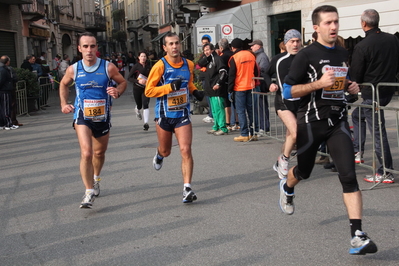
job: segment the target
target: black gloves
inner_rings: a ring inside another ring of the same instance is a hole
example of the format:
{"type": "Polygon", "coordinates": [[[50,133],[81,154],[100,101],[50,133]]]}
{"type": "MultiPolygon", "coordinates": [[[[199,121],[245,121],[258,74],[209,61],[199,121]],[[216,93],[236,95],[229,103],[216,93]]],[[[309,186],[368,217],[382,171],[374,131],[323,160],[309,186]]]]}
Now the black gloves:
{"type": "Polygon", "coordinates": [[[171,83],[171,87],[173,91],[176,91],[180,90],[181,85],[182,81],[179,79],[177,80],[176,80],[172,82],[171,83]]]}
{"type": "Polygon", "coordinates": [[[193,95],[198,101],[202,101],[205,95],[204,91],[202,91],[194,90],[192,94],[193,94],[193,95]]]}

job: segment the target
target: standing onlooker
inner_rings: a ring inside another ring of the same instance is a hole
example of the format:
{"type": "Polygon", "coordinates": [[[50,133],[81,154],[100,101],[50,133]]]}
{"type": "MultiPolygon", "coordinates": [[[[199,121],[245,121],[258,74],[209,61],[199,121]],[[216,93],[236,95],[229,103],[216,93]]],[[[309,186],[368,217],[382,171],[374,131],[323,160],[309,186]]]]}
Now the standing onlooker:
{"type": "Polygon", "coordinates": [[[7,130],[18,129],[20,126],[13,125],[11,117],[12,105],[12,92],[14,87],[14,83],[12,70],[8,67],[10,63],[10,58],[4,54],[0,59],[0,128],[7,130]]]}
{"type": "Polygon", "coordinates": [[[318,33],[317,41],[306,48],[298,52],[292,63],[288,74],[285,78],[283,94],[285,99],[301,97],[300,104],[297,114],[297,165],[289,170],[287,177],[280,180],[280,198],[279,202],[280,208],[284,213],[290,215],[294,213],[294,187],[302,180],[309,178],[313,169],[316,155],[320,144],[325,141],[336,166],[343,193],[343,199],[349,220],[351,237],[349,254],[357,255],[378,252],[375,244],[362,229],[362,195],[358,185],[353,157],[353,146],[347,117],[345,91],[351,94],[357,94],[359,90],[358,84],[347,79],[348,65],[348,51],[342,47],[336,45],[339,27],[339,18],[337,8],[329,5],[324,5],[316,8],[312,14],[313,29],[318,33]]]}
{"type": "Polygon", "coordinates": [[[27,55],[26,58],[21,65],[20,68],[26,69],[32,72],[33,71],[32,64],[33,64],[35,60],[34,56],[30,55],[27,55]]]}
{"type": "Polygon", "coordinates": [[[57,71],[58,73],[60,62],[61,64],[61,56],[57,54],[53,60],[52,65],[52,69],[53,71],[57,71]]]}
{"type": "MultiPolygon", "coordinates": [[[[200,82],[201,82],[203,87],[204,87],[205,79],[206,63],[205,65],[201,65],[200,63],[205,56],[203,52],[198,62],[199,68],[200,66],[199,78],[200,82]]],[[[213,118],[211,105],[210,103],[209,96],[205,96],[207,102],[208,108],[208,115],[204,118],[202,120],[203,122],[208,123],[212,123],[214,122],[213,118]]],[[[208,36],[204,36],[201,38],[201,42],[202,46],[203,46],[208,43],[210,43],[210,39],[208,36]]]]}
{"type": "MultiPolygon", "coordinates": [[[[233,127],[233,126],[237,128],[238,128],[238,118],[236,114],[235,109],[232,113],[232,104],[234,107],[234,103],[233,103],[229,100],[227,96],[224,102],[225,102],[226,124],[227,128],[232,131],[233,127]],[[234,120],[232,124],[231,120],[234,120]],[[233,112],[233,117],[232,115],[233,112]]],[[[220,56],[223,61],[226,68],[227,74],[229,71],[228,63],[233,53],[230,48],[228,40],[225,38],[223,38],[218,41],[220,52],[220,56]]],[[[228,80],[227,78],[225,82],[225,83],[227,89],[228,84],[228,80]]]]}
{"type": "Polygon", "coordinates": [[[156,129],[159,143],[156,153],[153,159],[153,165],[156,170],[160,170],[163,164],[163,159],[171,154],[173,133],[175,133],[180,149],[182,159],[181,168],[184,186],[183,191],[183,203],[189,203],[198,199],[191,187],[191,183],[194,164],[191,147],[192,143],[192,126],[190,118],[190,106],[189,93],[193,94],[198,100],[202,100],[203,96],[197,89],[193,82],[193,78],[194,62],[181,57],[181,45],[179,37],[176,33],[171,32],[166,34],[163,40],[163,48],[166,53],[165,57],[161,58],[152,68],[148,78],[145,93],[146,97],[156,97],[155,114],[156,129]]]}
{"type": "Polygon", "coordinates": [[[12,105],[11,114],[12,124],[18,126],[23,126],[23,124],[18,122],[17,117],[17,110],[18,106],[17,99],[17,87],[18,77],[16,72],[15,69],[10,66],[10,63],[8,63],[8,66],[11,70],[11,72],[13,80],[12,100],[12,102],[11,107],[12,105]]]}
{"type": "Polygon", "coordinates": [[[130,51],[129,50],[128,55],[126,59],[126,65],[127,63],[129,74],[132,68],[136,63],[136,60],[132,51],[130,51]]]}
{"type": "Polygon", "coordinates": [[[156,51],[154,50],[150,50],[148,56],[148,57],[150,64],[151,67],[158,61],[158,57],[156,51]]]}
{"type": "Polygon", "coordinates": [[[135,108],[136,116],[140,121],[144,116],[144,121],[143,130],[148,132],[149,126],[148,122],[149,120],[149,104],[150,98],[146,97],[144,93],[147,81],[151,68],[149,63],[147,59],[147,55],[145,51],[139,52],[138,61],[132,68],[129,73],[127,79],[128,80],[133,83],[133,94],[136,104],[135,108]],[[141,109],[143,109],[143,116],[141,113],[141,109]]]}
{"type": "Polygon", "coordinates": [[[61,80],[59,76],[59,68],[61,61],[61,56],[57,54],[53,60],[52,63],[52,75],[54,79],[57,82],[54,84],[54,88],[57,89],[59,85],[60,80],[61,80]]]}
{"type": "MultiPolygon", "coordinates": [[[[352,57],[350,72],[350,76],[359,83],[372,83],[377,90],[377,84],[381,82],[396,82],[396,76],[399,70],[399,41],[397,37],[391,34],[382,32],[379,28],[379,15],[377,11],[373,9],[369,9],[364,11],[361,17],[361,25],[366,34],[365,39],[360,42],[355,46],[352,57]]],[[[378,116],[378,112],[373,112],[371,108],[373,95],[372,90],[369,86],[362,86],[361,90],[363,100],[362,105],[369,105],[370,108],[361,108],[361,114],[358,107],[352,113],[352,120],[354,127],[354,143],[355,159],[356,163],[363,162],[362,156],[363,156],[366,134],[366,120],[371,135],[374,127],[375,152],[380,164],[375,176],[371,175],[363,179],[368,182],[373,182],[394,183],[394,178],[392,174],[383,169],[393,169],[393,162],[385,126],[384,110],[380,108],[378,116]],[[359,129],[361,136],[361,144],[359,138],[359,129]],[[362,118],[359,126],[359,116],[362,118]],[[383,156],[385,165],[381,162],[383,156]],[[381,125],[381,135],[379,128],[381,125]],[[373,125],[373,116],[375,122],[373,125]],[[382,141],[383,147],[380,146],[382,141]]],[[[379,89],[379,102],[380,106],[385,106],[389,104],[394,93],[395,87],[381,86],[379,89]]]]}
{"type": "Polygon", "coordinates": [[[235,137],[233,141],[241,142],[250,140],[250,135],[252,136],[252,140],[257,140],[257,136],[254,135],[254,130],[252,126],[253,122],[252,90],[253,88],[253,77],[256,77],[257,68],[255,56],[249,51],[243,50],[243,41],[236,37],[231,43],[232,50],[234,53],[229,62],[228,92],[232,93],[235,103],[236,110],[238,114],[241,133],[239,137],[235,137]],[[249,122],[248,124],[247,116],[248,116],[249,122]]]}
{"type": "Polygon", "coordinates": [[[205,57],[201,59],[207,61],[202,64],[206,66],[204,85],[203,89],[205,93],[209,98],[214,122],[212,129],[206,133],[211,134],[218,136],[228,134],[228,130],[226,126],[225,107],[224,101],[227,97],[227,87],[225,82],[228,75],[223,61],[219,55],[216,52],[213,44],[208,43],[203,46],[203,50],[205,57]]]}
{"type": "Polygon", "coordinates": [[[31,60],[29,61],[31,64],[32,68],[32,72],[36,74],[38,78],[42,76],[43,72],[41,65],[41,61],[39,58],[37,61],[35,56],[32,56],[31,60]]]}
{"type": "Polygon", "coordinates": [[[63,57],[63,59],[60,64],[59,67],[59,74],[61,80],[63,77],[66,73],[66,71],[69,66],[69,56],[65,54],[63,57]]]}
{"type": "Polygon", "coordinates": [[[91,208],[95,198],[100,194],[100,175],[105,159],[105,153],[107,149],[109,140],[111,124],[111,97],[115,99],[119,98],[126,88],[126,81],[119,73],[117,68],[112,64],[96,56],[96,52],[98,48],[96,38],[93,33],[87,32],[81,34],[78,43],[78,48],[82,55],[82,60],[69,67],[60,83],[60,93],[61,111],[66,114],[70,113],[74,113],[73,125],[79,142],[81,154],[80,159],[80,171],[82,180],[86,190],[79,208],[91,208]],[[76,94],[75,105],[67,104],[69,92],[68,85],[75,80],[76,94]],[[110,80],[114,80],[119,85],[116,87],[109,87],[110,80]]]}
{"type": "Polygon", "coordinates": [[[41,61],[46,60],[46,52],[41,52],[40,60],[43,60],[41,61]]]}
{"type": "Polygon", "coordinates": [[[124,77],[125,77],[125,66],[126,66],[125,62],[122,57],[123,56],[119,55],[117,57],[116,64],[118,68],[120,74],[124,77]]]}
{"type": "Polygon", "coordinates": [[[280,179],[281,179],[287,176],[288,170],[289,158],[296,142],[297,130],[297,125],[296,116],[299,105],[299,98],[286,99],[282,97],[284,88],[283,87],[285,77],[288,73],[292,62],[296,55],[302,49],[302,40],[301,33],[294,29],[286,31],[284,38],[284,46],[287,50],[287,52],[281,53],[272,58],[270,66],[267,71],[266,78],[265,80],[270,92],[276,92],[275,99],[275,109],[277,114],[284,124],[286,128],[286,132],[285,141],[282,147],[282,152],[278,157],[276,164],[273,165],[273,169],[277,172],[280,179]],[[271,83],[271,77],[276,77],[276,83],[271,83]]]}
{"type": "MultiPolygon", "coordinates": [[[[267,95],[260,95],[253,94],[254,103],[253,104],[254,108],[255,130],[259,129],[259,134],[262,135],[265,133],[270,131],[269,112],[268,99],[267,95]],[[258,100],[259,102],[259,110],[258,107],[258,100]],[[259,116],[257,115],[259,111],[259,116]]],[[[256,61],[260,69],[260,77],[265,78],[266,74],[266,70],[267,70],[270,64],[268,57],[264,51],[263,46],[263,42],[260,40],[255,40],[249,44],[252,51],[256,57],[256,61]]],[[[254,91],[258,92],[262,92],[264,93],[268,91],[266,87],[265,80],[260,80],[260,85],[255,87],[254,91]]]]}

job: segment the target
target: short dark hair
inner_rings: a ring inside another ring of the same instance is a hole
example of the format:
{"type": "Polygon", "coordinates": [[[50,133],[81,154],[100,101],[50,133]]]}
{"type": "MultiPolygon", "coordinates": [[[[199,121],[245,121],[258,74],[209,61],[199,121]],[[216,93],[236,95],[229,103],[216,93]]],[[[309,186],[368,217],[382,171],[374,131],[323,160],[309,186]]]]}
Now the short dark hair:
{"type": "Polygon", "coordinates": [[[208,40],[206,41],[210,42],[210,38],[208,36],[204,36],[201,38],[201,42],[203,40],[208,40]]]}
{"type": "Polygon", "coordinates": [[[204,50],[208,45],[210,49],[210,50],[214,51],[215,50],[215,46],[211,43],[207,43],[205,44],[204,44],[202,49],[204,50]]]}
{"type": "Polygon", "coordinates": [[[314,10],[312,13],[312,21],[313,25],[319,25],[321,21],[320,17],[320,13],[328,13],[333,12],[338,14],[338,11],[336,7],[329,5],[322,5],[324,6],[320,6],[315,9],[314,10]]]}
{"type": "Polygon", "coordinates": [[[96,37],[93,33],[89,32],[82,32],[84,33],[80,33],[78,39],[78,45],[80,45],[80,41],[81,37],[86,36],[90,37],[94,37],[96,40],[97,42],[97,38],[96,37]]]}
{"type": "Polygon", "coordinates": [[[367,22],[366,23],[366,25],[371,28],[377,28],[379,27],[379,23],[380,17],[379,19],[379,14],[376,10],[372,9],[368,9],[364,11],[361,16],[361,21],[367,22]]]}
{"type": "Polygon", "coordinates": [[[166,45],[166,38],[169,37],[175,37],[175,36],[179,38],[178,34],[174,32],[169,32],[164,36],[163,41],[163,45],[166,45]]]}

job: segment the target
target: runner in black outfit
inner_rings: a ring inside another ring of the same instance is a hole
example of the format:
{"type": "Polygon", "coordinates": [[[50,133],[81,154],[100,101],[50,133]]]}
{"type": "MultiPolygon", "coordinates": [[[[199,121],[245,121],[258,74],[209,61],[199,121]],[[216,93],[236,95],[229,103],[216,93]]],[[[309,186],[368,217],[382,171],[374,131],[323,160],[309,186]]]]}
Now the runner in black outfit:
{"type": "Polygon", "coordinates": [[[302,47],[302,40],[301,33],[295,29],[291,29],[286,32],[284,37],[284,41],[287,51],[273,57],[269,66],[266,72],[265,80],[270,92],[276,92],[275,99],[275,109],[277,114],[283,122],[286,127],[286,137],[282,148],[282,152],[278,157],[277,162],[273,165],[273,169],[277,172],[280,179],[287,177],[288,170],[289,158],[296,142],[296,129],[297,131],[296,115],[299,105],[299,98],[285,99],[282,96],[283,85],[285,76],[287,75],[293,60],[302,47]],[[272,84],[270,77],[275,77],[277,82],[272,84]]]}
{"type": "Polygon", "coordinates": [[[145,85],[146,87],[147,78],[151,69],[150,63],[147,59],[147,55],[145,51],[139,52],[138,61],[131,69],[128,76],[128,80],[133,83],[133,94],[135,101],[136,105],[135,110],[137,118],[140,120],[144,117],[144,121],[143,130],[148,132],[149,126],[148,124],[149,120],[149,103],[150,99],[144,95],[145,85]],[[143,116],[141,113],[141,109],[143,109],[143,116]]]}
{"type": "Polygon", "coordinates": [[[312,170],[319,145],[325,140],[336,166],[343,189],[343,198],[350,221],[352,239],[349,254],[362,254],[378,252],[375,243],[361,230],[362,208],[362,196],[357,183],[355,168],[353,146],[347,119],[346,102],[344,94],[345,89],[352,94],[358,93],[359,85],[346,79],[348,70],[347,66],[348,54],[344,48],[335,45],[338,36],[339,22],[337,9],[332,6],[320,6],[314,10],[312,15],[313,27],[318,34],[317,42],[300,51],[293,61],[288,75],[285,79],[283,94],[284,98],[301,97],[299,109],[297,115],[297,133],[298,165],[290,169],[287,178],[280,180],[280,209],[287,214],[294,214],[294,187],[300,180],[309,178],[312,170]]]}

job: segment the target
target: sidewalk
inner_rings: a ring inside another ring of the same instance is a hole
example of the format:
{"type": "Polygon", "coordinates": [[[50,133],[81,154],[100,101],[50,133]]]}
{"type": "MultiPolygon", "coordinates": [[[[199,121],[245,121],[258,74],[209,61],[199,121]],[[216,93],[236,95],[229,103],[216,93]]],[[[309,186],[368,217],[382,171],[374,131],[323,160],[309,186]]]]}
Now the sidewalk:
{"type": "MultiPolygon", "coordinates": [[[[84,190],[79,172],[79,147],[72,126],[72,116],[61,113],[57,100],[53,99],[47,109],[17,119],[25,125],[18,130],[0,131],[0,200],[0,265],[195,265],[397,265],[399,258],[399,227],[398,184],[382,184],[371,191],[364,191],[364,211],[363,228],[378,245],[379,252],[373,255],[351,257],[348,253],[350,237],[349,223],[342,201],[342,189],[336,174],[316,164],[311,179],[302,182],[296,189],[296,212],[291,216],[282,214],[278,206],[278,177],[271,168],[281,150],[281,142],[262,136],[258,142],[238,143],[232,140],[239,132],[234,132],[226,136],[214,136],[205,133],[212,125],[201,122],[204,115],[193,115],[193,152],[195,164],[192,186],[199,199],[193,204],[182,204],[181,159],[176,140],[170,157],[166,157],[161,171],[153,170],[152,161],[157,145],[155,129],[151,120],[149,132],[142,131],[143,122],[136,119],[130,86],[122,97],[114,101],[110,142],[102,175],[101,196],[95,200],[92,210],[78,209],[84,190]]],[[[358,167],[358,177],[361,188],[368,188],[371,184],[361,181],[367,170],[358,167]]]]}

